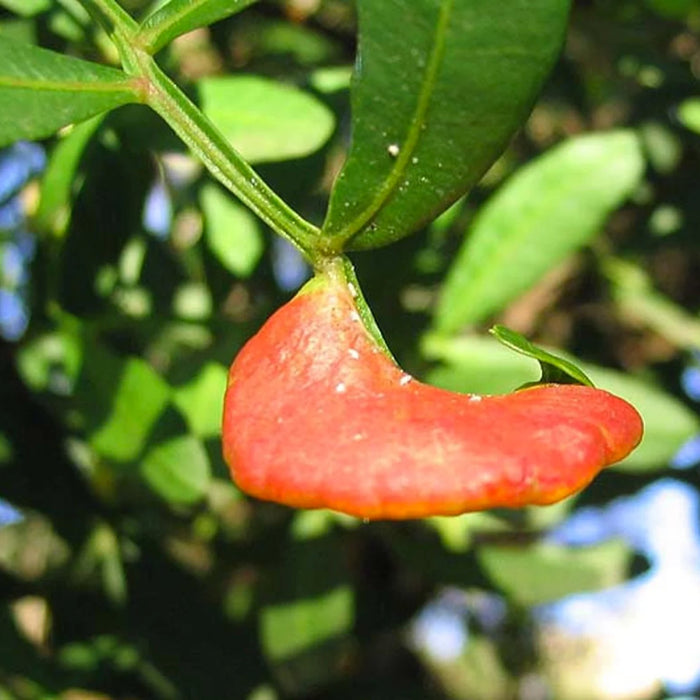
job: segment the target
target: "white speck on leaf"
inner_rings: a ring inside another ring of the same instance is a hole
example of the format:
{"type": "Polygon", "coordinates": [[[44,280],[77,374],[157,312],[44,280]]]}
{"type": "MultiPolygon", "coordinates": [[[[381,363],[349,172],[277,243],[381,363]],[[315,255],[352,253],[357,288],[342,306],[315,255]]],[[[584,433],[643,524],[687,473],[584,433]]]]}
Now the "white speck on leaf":
{"type": "Polygon", "coordinates": [[[356,311],[352,311],[350,315],[351,320],[354,322],[358,322],[361,320],[360,316],[356,311]]]}
{"type": "Polygon", "coordinates": [[[469,397],[469,401],[472,402],[477,403],[481,401],[482,400],[482,396],[478,395],[472,395],[469,397]]]}
{"type": "Polygon", "coordinates": [[[340,382],[336,385],[335,390],[335,392],[340,394],[345,393],[346,389],[346,385],[342,382],[340,382]]]}
{"type": "Polygon", "coordinates": [[[358,351],[354,348],[350,348],[348,351],[349,356],[354,359],[359,359],[360,355],[358,351]]]}
{"type": "Polygon", "coordinates": [[[353,298],[357,298],[358,294],[356,289],[353,283],[348,281],[347,285],[350,293],[353,298]]]}
{"type": "Polygon", "coordinates": [[[390,156],[394,157],[394,158],[398,156],[400,149],[399,145],[395,143],[391,143],[387,148],[387,150],[390,156]]]}
{"type": "Polygon", "coordinates": [[[399,382],[400,386],[404,386],[406,385],[412,381],[412,377],[408,374],[404,374],[401,378],[399,382]]]}

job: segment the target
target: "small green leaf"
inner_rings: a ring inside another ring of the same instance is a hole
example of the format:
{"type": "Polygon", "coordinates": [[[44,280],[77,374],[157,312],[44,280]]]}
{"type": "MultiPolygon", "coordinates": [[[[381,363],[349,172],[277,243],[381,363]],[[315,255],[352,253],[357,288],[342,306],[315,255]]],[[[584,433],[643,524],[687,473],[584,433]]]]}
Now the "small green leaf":
{"type": "Polygon", "coordinates": [[[206,78],[198,83],[204,111],[245,159],[251,162],[279,161],[306,156],[319,149],[331,135],[334,127],[334,117],[328,108],[309,94],[291,86],[267,79],[252,76],[206,78]]]}
{"type": "Polygon", "coordinates": [[[283,661],[332,637],[340,636],[351,628],[353,617],[353,596],[349,586],[340,586],[319,595],[282,604],[266,606],[262,612],[261,631],[265,651],[272,661],[283,661]]]}
{"type": "Polygon", "coordinates": [[[83,345],[78,333],[66,326],[41,334],[22,344],[17,353],[17,366],[21,377],[30,389],[38,393],[47,392],[62,396],[69,395],[72,391],[80,371],[83,355],[83,345]]]}
{"type": "Polygon", "coordinates": [[[359,52],[352,88],[352,146],[345,165],[334,186],[323,232],[348,249],[366,249],[388,244],[415,231],[469,190],[489,167],[526,116],[559,51],[566,29],[569,0],[534,0],[504,4],[490,0],[359,0],[359,52]]]}
{"type": "Polygon", "coordinates": [[[202,438],[217,437],[221,432],[222,408],[223,399],[226,388],[227,376],[226,368],[216,363],[208,363],[201,370],[190,382],[176,388],[174,392],[174,402],[184,416],[192,433],[202,438]]]}
{"type": "Polygon", "coordinates": [[[680,120],[687,128],[699,133],[700,133],[700,98],[690,98],[681,103],[678,109],[678,116],[680,120]]]}
{"type": "Polygon", "coordinates": [[[203,187],[201,193],[201,202],[205,220],[205,231],[206,241],[210,249],[226,269],[239,277],[248,277],[254,270],[264,250],[264,242],[257,219],[245,208],[239,204],[228,194],[217,185],[209,184],[203,187]]]}
{"type": "Polygon", "coordinates": [[[3,106],[0,115],[0,146],[22,139],[35,139],[47,137],[66,125],[84,120],[115,107],[140,100],[140,95],[133,81],[123,72],[11,40],[0,36],[0,102],[3,106]]]}
{"type": "Polygon", "coordinates": [[[536,384],[549,383],[580,384],[588,386],[593,386],[592,382],[581,369],[571,362],[546,351],[536,346],[520,334],[501,325],[497,325],[490,329],[490,333],[505,346],[519,353],[537,360],[541,366],[542,376],[538,382],[527,382],[526,387],[536,384]]]}
{"type": "Polygon", "coordinates": [[[638,186],[643,173],[644,163],[639,140],[633,132],[618,131],[572,138],[519,170],[483,207],[447,275],[435,319],[436,326],[443,332],[453,332],[465,325],[477,323],[500,310],[535,283],[551,268],[599,234],[606,218],[630,196],[638,186]]]}
{"type": "Polygon", "coordinates": [[[122,462],[134,460],[141,452],[155,423],[167,406],[170,396],[170,388],[160,376],[145,362],[139,358],[129,358],[123,365],[111,401],[111,408],[106,419],[90,436],[90,443],[99,453],[113,460],[122,462]]]}
{"type": "Polygon", "coordinates": [[[478,549],[477,558],[489,577],[511,600],[520,605],[529,606],[551,602],[570,594],[604,589],[624,581],[632,556],[630,548],[624,542],[613,541],[594,546],[574,549],[548,544],[539,544],[529,547],[503,546],[485,546],[478,549]]]}
{"type": "Polygon", "coordinates": [[[147,453],[141,465],[141,472],[144,479],[155,493],[168,502],[175,505],[187,505],[195,503],[204,496],[211,480],[211,469],[207,453],[199,440],[192,436],[180,436],[159,444],[147,453]]]}
{"type": "MultiPolygon", "coordinates": [[[[700,421],[695,412],[651,382],[622,372],[581,362],[582,368],[598,387],[627,400],[638,410],[644,421],[644,435],[641,443],[617,468],[633,471],[645,471],[665,468],[681,446],[700,431],[700,421]]],[[[491,338],[475,337],[446,338],[439,335],[430,335],[424,341],[422,349],[425,358],[443,363],[430,371],[426,378],[429,383],[455,391],[484,394],[506,394],[523,383],[535,381],[537,372],[530,359],[510,351],[491,338]]]]}
{"type": "Polygon", "coordinates": [[[23,17],[31,17],[49,9],[52,4],[52,0],[0,0],[0,6],[4,7],[9,10],[23,17]]]}
{"type": "Polygon", "coordinates": [[[135,38],[139,45],[149,53],[155,53],[179,36],[195,29],[207,26],[236,13],[258,1],[256,0],[171,0],[146,17],[142,23],[140,29],[135,38]]]}
{"type": "Polygon", "coordinates": [[[677,347],[693,352],[700,348],[700,321],[694,313],[688,311],[657,290],[647,272],[639,266],[624,260],[608,256],[604,261],[602,268],[605,275],[610,284],[610,291],[622,317],[631,321],[636,325],[643,325],[653,330],[677,347]]]}
{"type": "Polygon", "coordinates": [[[65,231],[69,219],[72,195],[77,170],[88,143],[102,122],[102,116],[98,116],[78,125],[54,147],[47,167],[42,178],[39,205],[35,218],[35,224],[40,229],[50,231],[60,238],[65,231]]]}

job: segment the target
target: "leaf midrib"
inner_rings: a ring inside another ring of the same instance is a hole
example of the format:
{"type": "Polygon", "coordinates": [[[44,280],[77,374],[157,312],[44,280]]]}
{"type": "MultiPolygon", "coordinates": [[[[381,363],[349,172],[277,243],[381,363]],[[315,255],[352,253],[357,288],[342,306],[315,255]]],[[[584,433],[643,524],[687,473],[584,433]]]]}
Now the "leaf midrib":
{"type": "Polygon", "coordinates": [[[126,92],[136,95],[137,91],[132,80],[114,81],[59,81],[36,79],[13,78],[9,76],[0,76],[0,88],[13,88],[37,90],[49,92],[126,92]]]}
{"type": "Polygon", "coordinates": [[[395,163],[384,183],[366,209],[353,219],[332,238],[347,243],[365,227],[395,192],[404,176],[418,144],[422,131],[421,127],[428,109],[444,54],[446,36],[455,0],[444,0],[441,6],[429,59],[426,66],[423,83],[416,106],[405,141],[401,146],[395,163]]]}

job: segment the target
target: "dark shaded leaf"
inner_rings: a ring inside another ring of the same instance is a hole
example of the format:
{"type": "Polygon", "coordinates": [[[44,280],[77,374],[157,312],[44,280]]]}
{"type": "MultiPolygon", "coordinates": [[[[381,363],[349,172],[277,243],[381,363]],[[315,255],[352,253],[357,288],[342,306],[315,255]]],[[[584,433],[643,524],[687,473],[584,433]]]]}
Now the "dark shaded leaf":
{"type": "Polygon", "coordinates": [[[351,249],[365,249],[384,245],[410,234],[470,189],[494,160],[525,117],[560,48],[567,20],[568,0],[537,0],[496,3],[486,0],[359,0],[360,48],[352,90],[353,138],[349,157],[334,187],[323,233],[351,249]]]}
{"type": "Polygon", "coordinates": [[[122,71],[66,56],[0,36],[0,146],[22,139],[36,139],[49,136],[61,127],[83,120],[123,104],[140,101],[139,92],[134,82],[122,71]]]}

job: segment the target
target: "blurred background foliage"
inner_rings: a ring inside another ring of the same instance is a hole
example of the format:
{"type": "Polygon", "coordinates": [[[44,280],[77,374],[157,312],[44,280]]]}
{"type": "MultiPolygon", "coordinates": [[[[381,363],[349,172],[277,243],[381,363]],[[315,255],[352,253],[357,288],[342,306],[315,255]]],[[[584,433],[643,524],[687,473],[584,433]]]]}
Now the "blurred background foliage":
{"type": "MultiPolygon", "coordinates": [[[[494,320],[580,359],[594,382],[635,402],[648,426],[642,447],[577,498],[546,509],[485,513],[404,523],[364,523],[328,512],[299,512],[247,499],[231,483],[220,455],[219,420],[227,367],[242,344],[310,273],[297,254],[213,183],[164,125],[143,107],[129,106],[74,127],[42,143],[17,143],[0,154],[0,700],[363,698],[538,699],[657,698],[700,691],[700,550],[697,476],[700,462],[700,167],[700,3],[696,0],[580,0],[575,2],[565,51],[523,130],[474,191],[420,233],[388,248],[354,255],[359,277],[389,345],[406,368],[427,381],[462,391],[502,393],[538,376],[536,363],[501,348],[484,332],[494,320]]],[[[354,5],[342,0],[268,0],[214,25],[179,38],[159,58],[271,185],[305,217],[320,223],[349,138],[348,86],[356,43],[354,5]]],[[[115,51],[74,0],[0,0],[0,34],[109,64],[115,51]]],[[[159,3],[131,0],[124,7],[141,17],[159,3]]]]}

